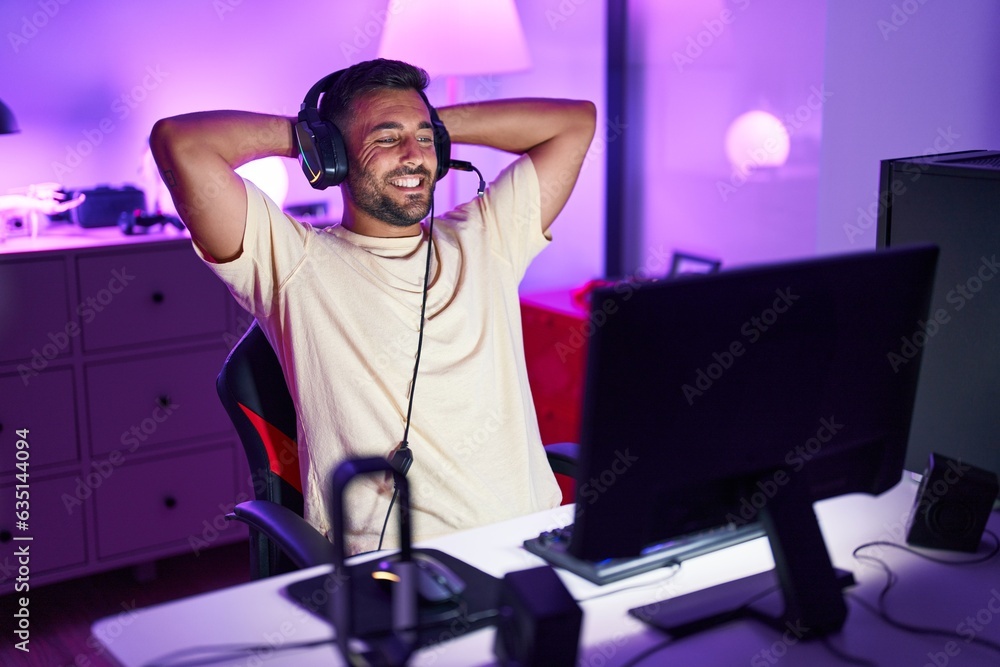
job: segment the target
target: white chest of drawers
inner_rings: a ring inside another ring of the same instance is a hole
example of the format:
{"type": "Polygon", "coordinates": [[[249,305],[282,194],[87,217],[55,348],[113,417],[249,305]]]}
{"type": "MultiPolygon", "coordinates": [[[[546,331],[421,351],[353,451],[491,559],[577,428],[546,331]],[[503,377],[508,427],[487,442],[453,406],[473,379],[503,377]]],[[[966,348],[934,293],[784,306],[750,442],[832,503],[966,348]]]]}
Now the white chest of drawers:
{"type": "Polygon", "coordinates": [[[238,439],[215,393],[215,378],[228,351],[249,322],[220,281],[195,257],[189,238],[175,233],[128,238],[114,228],[87,231],[72,229],[33,240],[12,238],[0,246],[0,594],[132,564],[246,538],[244,529],[222,518],[247,488],[244,457],[238,439]]]}

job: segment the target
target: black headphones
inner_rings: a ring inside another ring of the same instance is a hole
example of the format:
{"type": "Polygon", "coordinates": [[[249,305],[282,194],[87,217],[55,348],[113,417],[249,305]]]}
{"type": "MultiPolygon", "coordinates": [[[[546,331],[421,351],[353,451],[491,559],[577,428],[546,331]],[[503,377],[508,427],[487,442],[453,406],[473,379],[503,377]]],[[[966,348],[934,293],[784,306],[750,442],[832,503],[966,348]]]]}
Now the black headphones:
{"type": "MultiPolygon", "coordinates": [[[[312,86],[304,98],[295,127],[295,136],[299,154],[299,161],[305,175],[313,188],[321,190],[342,183],[348,175],[348,157],[342,133],[334,123],[321,119],[319,109],[319,95],[326,93],[345,70],[340,70],[325,77],[312,86]]],[[[447,130],[423,92],[417,90],[429,111],[433,130],[437,165],[435,183],[447,173],[450,165],[451,141],[447,130]]]]}

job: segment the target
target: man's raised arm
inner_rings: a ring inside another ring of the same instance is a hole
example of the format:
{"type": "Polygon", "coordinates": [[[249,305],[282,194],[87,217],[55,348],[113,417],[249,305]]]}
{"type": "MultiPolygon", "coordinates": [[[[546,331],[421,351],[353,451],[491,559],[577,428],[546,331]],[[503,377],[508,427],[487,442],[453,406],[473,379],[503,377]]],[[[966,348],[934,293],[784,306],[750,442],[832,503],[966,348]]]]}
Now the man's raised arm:
{"type": "Polygon", "coordinates": [[[274,155],[292,157],[297,155],[292,134],[293,130],[292,118],[235,111],[211,111],[187,114],[159,120],[153,127],[150,139],[151,150],[162,177],[170,191],[177,210],[196,244],[215,261],[224,262],[240,255],[247,207],[245,187],[234,168],[255,159],[274,155]]]}
{"type": "Polygon", "coordinates": [[[575,184],[595,131],[596,111],[592,102],[555,99],[513,99],[492,101],[442,108],[438,110],[453,142],[489,146],[517,154],[529,153],[538,177],[541,194],[541,230],[546,231],[565,204],[575,184]]]}

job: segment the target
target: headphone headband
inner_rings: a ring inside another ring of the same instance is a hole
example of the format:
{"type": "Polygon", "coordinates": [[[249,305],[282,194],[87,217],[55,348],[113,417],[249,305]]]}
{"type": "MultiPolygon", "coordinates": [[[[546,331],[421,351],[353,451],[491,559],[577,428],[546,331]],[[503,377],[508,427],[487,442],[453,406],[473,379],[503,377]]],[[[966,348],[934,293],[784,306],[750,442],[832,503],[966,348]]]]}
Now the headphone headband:
{"type": "MultiPolygon", "coordinates": [[[[332,122],[321,118],[319,110],[320,96],[327,93],[334,83],[347,70],[339,70],[322,78],[311,87],[304,97],[295,127],[295,136],[299,154],[299,161],[305,175],[312,187],[320,190],[340,184],[347,178],[348,160],[346,146],[339,128],[332,122]]],[[[446,174],[450,165],[450,136],[435,110],[430,104],[423,90],[416,89],[428,109],[432,124],[437,162],[436,183],[446,174]]]]}

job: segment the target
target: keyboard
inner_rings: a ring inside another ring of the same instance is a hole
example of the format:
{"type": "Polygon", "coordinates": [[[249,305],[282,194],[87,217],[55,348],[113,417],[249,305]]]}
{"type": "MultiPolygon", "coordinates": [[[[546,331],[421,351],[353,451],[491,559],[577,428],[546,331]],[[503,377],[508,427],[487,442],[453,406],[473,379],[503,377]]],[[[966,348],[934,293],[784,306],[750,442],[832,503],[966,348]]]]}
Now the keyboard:
{"type": "Polygon", "coordinates": [[[598,585],[607,584],[666,566],[678,564],[682,561],[765,536],[766,532],[760,524],[749,523],[741,526],[730,525],[689,534],[645,549],[640,556],[625,558],[612,558],[596,562],[579,559],[568,552],[573,530],[573,524],[550,531],[543,532],[537,537],[526,540],[523,544],[526,550],[542,558],[554,566],[562,568],[598,585]]]}

